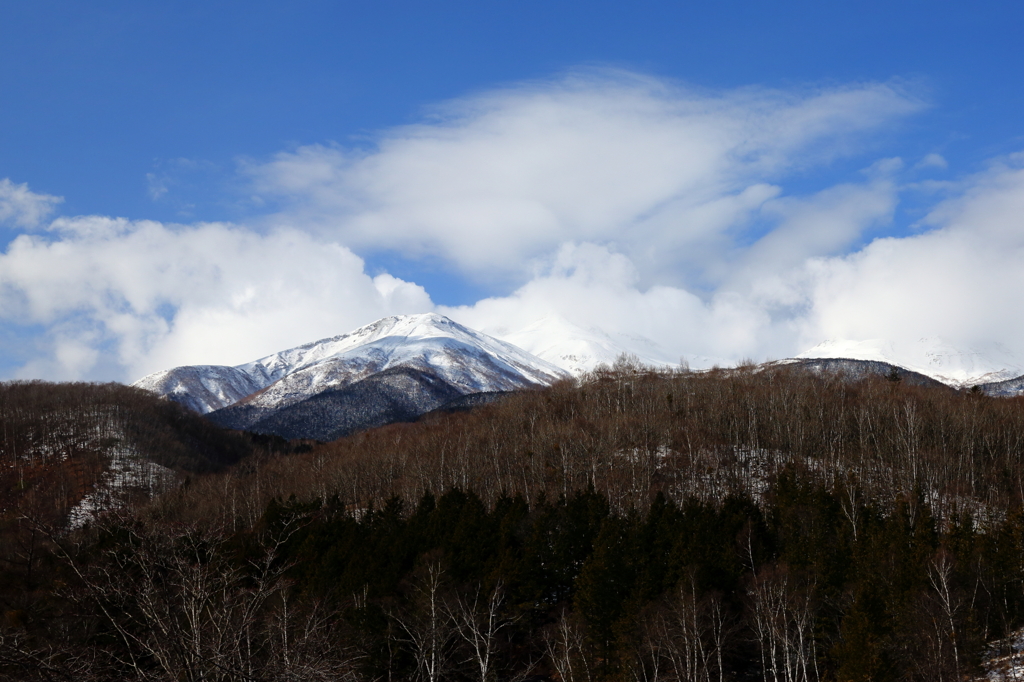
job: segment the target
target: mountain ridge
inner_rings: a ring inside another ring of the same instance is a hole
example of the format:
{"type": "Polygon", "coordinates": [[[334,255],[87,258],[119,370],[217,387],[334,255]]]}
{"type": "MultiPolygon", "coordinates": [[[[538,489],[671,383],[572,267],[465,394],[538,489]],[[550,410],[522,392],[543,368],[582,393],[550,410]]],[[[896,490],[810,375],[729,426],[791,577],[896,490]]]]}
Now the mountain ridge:
{"type": "Polygon", "coordinates": [[[882,339],[866,339],[857,341],[848,339],[833,339],[827,340],[795,356],[794,359],[821,359],[838,358],[884,362],[904,368],[932,378],[955,388],[969,388],[975,385],[983,385],[1007,381],[1024,375],[1024,364],[1003,346],[994,343],[982,348],[960,348],[940,337],[922,337],[912,342],[895,342],[882,339]]]}
{"type": "MultiPolygon", "coordinates": [[[[177,367],[148,375],[134,384],[182,404],[226,427],[298,437],[330,438],[392,420],[405,421],[464,396],[482,393],[502,393],[546,385],[571,376],[580,376],[627,353],[649,367],[676,367],[653,341],[637,335],[612,336],[597,329],[586,330],[551,314],[515,332],[492,330],[504,339],[476,331],[435,313],[382,318],[351,332],[300,345],[236,366],[202,365],[177,367]],[[304,415],[321,425],[331,413],[337,427],[317,426],[305,434],[297,425],[304,415]],[[406,397],[398,394],[401,385],[410,393],[406,397]],[[355,415],[342,415],[343,405],[355,415]],[[532,353],[512,343],[522,342],[532,353]]],[[[915,342],[900,344],[879,339],[857,340],[831,339],[780,363],[798,364],[814,372],[842,372],[852,377],[896,374],[900,379],[916,385],[942,384],[958,389],[974,387],[991,396],[1024,396],[1024,372],[1010,352],[994,344],[992,354],[973,349],[962,351],[941,339],[925,337],[915,342]]],[[[697,370],[712,359],[699,358],[697,370]]]]}
{"type": "Polygon", "coordinates": [[[321,392],[301,401],[276,408],[241,402],[207,414],[207,420],[225,428],[277,435],[287,439],[299,438],[332,441],[355,432],[392,423],[414,421],[422,415],[465,397],[479,394],[462,394],[454,387],[433,374],[407,367],[393,367],[340,388],[321,392]]]}
{"type": "Polygon", "coordinates": [[[353,331],[288,349],[233,367],[210,365],[183,366],[147,375],[133,384],[187,406],[223,426],[291,437],[327,438],[392,420],[406,420],[463,395],[514,391],[544,386],[569,377],[569,373],[506,342],[468,328],[436,313],[383,318],[353,331]],[[338,427],[311,427],[307,434],[296,423],[299,414],[333,414],[338,427]],[[342,403],[362,417],[350,419],[339,412],[342,403]],[[410,396],[399,396],[397,385],[406,385],[410,396]],[[360,405],[357,396],[368,403],[360,405]]]}

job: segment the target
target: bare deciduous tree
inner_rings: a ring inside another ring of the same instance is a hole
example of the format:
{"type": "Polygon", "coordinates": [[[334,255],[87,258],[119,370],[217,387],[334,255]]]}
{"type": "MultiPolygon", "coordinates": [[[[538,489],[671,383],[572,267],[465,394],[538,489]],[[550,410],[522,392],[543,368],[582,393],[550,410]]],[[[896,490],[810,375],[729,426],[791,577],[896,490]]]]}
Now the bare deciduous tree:
{"type": "Polygon", "coordinates": [[[394,611],[390,614],[402,635],[402,639],[410,648],[416,663],[416,676],[422,682],[439,682],[447,676],[451,668],[457,629],[451,614],[445,603],[443,572],[438,562],[430,562],[412,582],[412,607],[406,611],[394,611]]]}
{"type": "Polygon", "coordinates": [[[752,611],[752,625],[760,649],[763,679],[767,682],[812,682],[818,679],[816,647],[813,634],[813,622],[815,610],[813,585],[805,585],[792,574],[786,566],[777,564],[764,568],[752,577],[747,593],[752,611]]]}
{"type": "Polygon", "coordinates": [[[514,623],[511,619],[505,618],[502,612],[504,601],[504,591],[500,580],[488,596],[483,600],[479,585],[471,598],[456,595],[448,607],[449,613],[459,635],[468,645],[472,660],[478,673],[480,682],[490,682],[495,676],[494,661],[500,632],[514,623]]]}
{"type": "Polygon", "coordinates": [[[562,682],[593,682],[593,668],[586,648],[584,631],[577,619],[563,611],[557,622],[545,635],[545,647],[548,658],[562,682]]]}

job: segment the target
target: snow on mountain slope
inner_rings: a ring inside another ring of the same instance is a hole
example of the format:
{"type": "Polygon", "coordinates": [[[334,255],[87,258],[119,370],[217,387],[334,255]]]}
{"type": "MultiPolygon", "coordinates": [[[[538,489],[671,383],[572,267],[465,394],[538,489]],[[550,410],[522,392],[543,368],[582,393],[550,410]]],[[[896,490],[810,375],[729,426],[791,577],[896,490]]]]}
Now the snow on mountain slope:
{"type": "Polygon", "coordinates": [[[1002,381],[980,384],[980,388],[985,394],[995,397],[1009,397],[1024,396],[1024,376],[1020,376],[1012,379],[1002,381]]]}
{"type": "Polygon", "coordinates": [[[236,367],[208,366],[181,367],[149,375],[134,384],[186,404],[202,414],[240,402],[268,408],[278,408],[299,402],[324,391],[339,388],[394,367],[407,367],[434,374],[464,394],[487,391],[504,391],[549,384],[568,376],[563,370],[512,345],[460,325],[441,315],[428,314],[388,317],[349,333],[292,348],[236,367]]]}
{"type": "Polygon", "coordinates": [[[148,375],[134,383],[134,386],[169,398],[193,410],[202,414],[230,405],[260,389],[267,385],[253,379],[249,374],[235,367],[209,365],[180,367],[161,371],[148,375]]]}
{"type": "Polygon", "coordinates": [[[245,404],[286,406],[328,389],[340,387],[393,367],[405,367],[432,373],[464,394],[491,391],[509,391],[536,385],[548,385],[568,375],[561,369],[514,346],[458,324],[440,314],[427,314],[385,318],[348,334],[281,352],[238,368],[253,377],[265,376],[268,383],[267,389],[244,399],[245,404]]]}
{"type": "Polygon", "coordinates": [[[859,341],[845,340],[828,340],[796,356],[797,359],[812,358],[841,358],[884,362],[900,366],[930,377],[949,385],[958,387],[1004,381],[1024,374],[1024,363],[997,343],[984,348],[958,349],[942,339],[934,337],[924,337],[912,343],[899,343],[876,339],[859,341]]]}
{"type": "Polygon", "coordinates": [[[619,335],[615,338],[599,329],[584,329],[556,315],[549,315],[519,330],[510,332],[505,329],[493,330],[494,335],[577,376],[593,370],[600,364],[612,365],[619,356],[625,353],[635,355],[643,364],[656,367],[673,366],[677,363],[666,358],[664,352],[652,341],[641,336],[619,335]]]}

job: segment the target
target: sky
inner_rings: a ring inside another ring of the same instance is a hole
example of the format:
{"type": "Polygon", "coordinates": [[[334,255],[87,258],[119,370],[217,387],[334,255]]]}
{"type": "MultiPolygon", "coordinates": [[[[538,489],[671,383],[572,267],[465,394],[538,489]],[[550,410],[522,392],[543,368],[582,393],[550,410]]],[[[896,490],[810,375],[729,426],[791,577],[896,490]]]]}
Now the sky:
{"type": "Polygon", "coordinates": [[[713,357],[728,362],[788,357],[828,339],[912,341],[923,338],[1024,357],[1024,50],[1019,38],[1024,6],[1011,2],[503,2],[92,2],[0,0],[0,379],[131,381],[153,371],[183,364],[237,364],[395,314],[437,311],[485,332],[510,335],[544,318],[644,341],[662,359],[713,357]]]}

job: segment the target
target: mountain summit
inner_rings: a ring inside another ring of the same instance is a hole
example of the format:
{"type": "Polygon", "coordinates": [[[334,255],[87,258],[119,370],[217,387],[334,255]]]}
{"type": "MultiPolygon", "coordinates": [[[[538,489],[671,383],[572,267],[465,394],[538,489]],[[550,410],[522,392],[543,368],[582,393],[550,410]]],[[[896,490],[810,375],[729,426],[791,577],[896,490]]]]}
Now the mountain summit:
{"type": "Polygon", "coordinates": [[[922,337],[913,342],[898,343],[881,339],[872,339],[856,341],[843,339],[828,340],[796,356],[795,360],[836,358],[880,362],[896,365],[929,377],[956,388],[1002,382],[1021,376],[1024,372],[1024,363],[1005,348],[995,343],[980,347],[960,348],[939,337],[922,337]]]}
{"type": "MultiPolygon", "coordinates": [[[[463,326],[442,315],[431,313],[384,318],[350,333],[310,343],[237,366],[187,366],[156,372],[133,384],[183,404],[225,426],[265,431],[289,437],[330,437],[329,414],[339,413],[342,404],[354,403],[365,413],[369,403],[404,401],[400,411],[404,418],[434,409],[451,400],[470,394],[503,392],[548,385],[569,375],[563,370],[512,345],[463,326]],[[324,427],[309,435],[296,426],[299,414],[313,409],[311,405],[295,407],[313,400],[324,427]],[[291,410],[287,428],[269,425],[269,421],[280,421],[283,410],[291,410]]],[[[370,418],[374,425],[388,415],[370,418]]]]}

